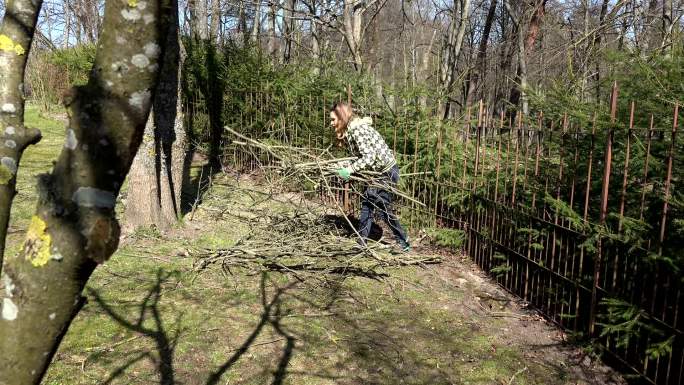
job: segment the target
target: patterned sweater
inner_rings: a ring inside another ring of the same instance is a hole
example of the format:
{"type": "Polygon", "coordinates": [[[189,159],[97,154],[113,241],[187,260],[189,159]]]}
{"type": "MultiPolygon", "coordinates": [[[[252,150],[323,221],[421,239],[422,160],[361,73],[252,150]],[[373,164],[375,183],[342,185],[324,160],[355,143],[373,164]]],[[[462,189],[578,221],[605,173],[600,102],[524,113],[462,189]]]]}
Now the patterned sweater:
{"type": "Polygon", "coordinates": [[[355,118],[351,121],[345,134],[351,151],[358,158],[349,166],[351,173],[357,172],[364,169],[369,169],[373,171],[385,172],[392,168],[396,163],[394,155],[387,145],[382,137],[372,126],[372,118],[367,117],[363,118],[355,118]]]}

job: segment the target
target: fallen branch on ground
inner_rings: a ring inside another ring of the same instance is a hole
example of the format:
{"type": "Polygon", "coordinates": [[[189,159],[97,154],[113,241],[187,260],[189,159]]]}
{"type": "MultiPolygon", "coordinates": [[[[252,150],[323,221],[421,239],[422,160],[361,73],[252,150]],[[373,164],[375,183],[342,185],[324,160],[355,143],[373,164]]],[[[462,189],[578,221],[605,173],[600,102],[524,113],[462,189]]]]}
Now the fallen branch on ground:
{"type": "MultiPolygon", "coordinates": [[[[201,272],[213,266],[219,267],[227,274],[231,274],[233,268],[245,268],[255,270],[269,270],[290,273],[301,279],[300,274],[331,275],[351,275],[378,278],[387,276],[383,269],[390,267],[433,264],[441,262],[441,258],[404,254],[392,254],[387,251],[385,245],[374,243],[368,247],[359,247],[349,236],[349,230],[338,228],[334,216],[325,216],[323,211],[315,211],[293,202],[291,207],[293,211],[286,214],[256,209],[255,215],[244,215],[244,209],[232,218],[249,226],[250,233],[229,247],[213,249],[207,248],[194,250],[189,253],[196,259],[194,267],[197,272],[201,272]]],[[[231,215],[231,209],[225,209],[225,215],[231,215]]]]}

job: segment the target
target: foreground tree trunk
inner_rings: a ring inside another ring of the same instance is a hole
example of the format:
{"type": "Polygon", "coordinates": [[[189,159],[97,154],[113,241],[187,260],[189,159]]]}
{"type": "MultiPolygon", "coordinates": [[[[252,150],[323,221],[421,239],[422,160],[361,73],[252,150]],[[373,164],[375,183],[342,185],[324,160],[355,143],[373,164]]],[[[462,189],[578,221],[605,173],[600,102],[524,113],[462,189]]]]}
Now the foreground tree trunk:
{"type": "Polygon", "coordinates": [[[39,199],[37,210],[31,221],[21,252],[5,261],[0,326],[0,385],[39,384],[68,326],[83,304],[81,292],[95,267],[109,258],[118,246],[119,228],[114,211],[115,201],[141,140],[158,77],[159,57],[166,37],[169,12],[178,12],[165,1],[132,2],[107,1],[98,50],[88,84],[77,88],[65,99],[69,120],[64,147],[51,173],[40,176],[38,185],[39,199]]]}
{"type": "Polygon", "coordinates": [[[24,114],[25,100],[23,87],[24,75],[30,47],[42,1],[20,0],[8,1],[5,15],[0,30],[0,135],[4,145],[0,146],[0,272],[2,268],[5,244],[12,202],[16,192],[16,174],[23,151],[30,144],[40,141],[40,132],[36,129],[29,129],[24,126],[24,114]]]}
{"type": "Polygon", "coordinates": [[[128,192],[125,215],[125,226],[132,228],[154,225],[163,230],[168,229],[176,223],[181,214],[181,191],[187,145],[182,107],[180,82],[183,59],[183,50],[178,37],[178,17],[172,23],[173,31],[169,32],[162,64],[159,83],[153,104],[153,111],[148,119],[140,148],[131,167],[128,183],[135,188],[129,188],[128,192]]]}

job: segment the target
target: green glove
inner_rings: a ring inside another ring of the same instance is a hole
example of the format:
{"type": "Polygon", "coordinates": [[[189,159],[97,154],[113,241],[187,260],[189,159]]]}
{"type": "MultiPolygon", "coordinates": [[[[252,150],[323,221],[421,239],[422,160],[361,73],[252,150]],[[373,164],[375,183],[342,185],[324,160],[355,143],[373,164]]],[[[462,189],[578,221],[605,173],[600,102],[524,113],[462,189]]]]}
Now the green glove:
{"type": "Polygon", "coordinates": [[[346,181],[347,180],[349,180],[351,174],[351,170],[348,168],[341,168],[337,170],[336,171],[336,172],[340,177],[346,181]]]}

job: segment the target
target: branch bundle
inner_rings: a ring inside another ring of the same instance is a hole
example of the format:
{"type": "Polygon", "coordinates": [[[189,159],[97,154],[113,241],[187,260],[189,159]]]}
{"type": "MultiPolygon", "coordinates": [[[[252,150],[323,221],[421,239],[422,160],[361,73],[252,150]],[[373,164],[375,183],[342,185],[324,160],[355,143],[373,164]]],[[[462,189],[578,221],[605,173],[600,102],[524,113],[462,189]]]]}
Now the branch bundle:
{"type": "MultiPolygon", "coordinates": [[[[252,270],[273,270],[291,273],[298,277],[302,274],[313,274],[317,276],[331,274],[353,275],[377,278],[387,275],[382,269],[390,267],[439,263],[441,258],[402,254],[392,254],[384,244],[376,243],[363,247],[358,246],[352,236],[354,232],[344,223],[346,219],[322,210],[320,205],[310,206],[306,204],[289,201],[286,209],[282,210],[283,201],[277,199],[268,193],[263,193],[269,200],[258,199],[257,206],[265,203],[282,205],[279,213],[272,207],[245,207],[244,203],[231,202],[224,199],[221,203],[226,208],[220,212],[222,216],[229,215],[250,229],[248,234],[229,247],[196,249],[190,253],[196,258],[194,269],[199,272],[211,267],[218,267],[226,273],[231,273],[233,268],[244,268],[252,270]]],[[[236,198],[246,194],[235,194],[236,198]]]]}
{"type": "MultiPolygon", "coordinates": [[[[270,144],[247,137],[226,126],[226,130],[239,140],[233,140],[233,144],[251,149],[260,150],[270,158],[267,165],[259,165],[265,169],[269,169],[278,173],[283,180],[297,180],[309,182],[316,189],[322,188],[329,195],[334,196],[333,191],[341,189],[334,182],[330,183],[336,174],[336,170],[347,165],[357,158],[352,157],[340,158],[335,158],[329,149],[312,149],[276,144],[270,144]]],[[[362,170],[351,176],[351,181],[360,182],[367,186],[386,189],[394,195],[415,203],[421,206],[425,206],[423,203],[404,193],[395,186],[389,184],[380,172],[362,170]]],[[[255,159],[260,159],[252,150],[255,159]]]]}

